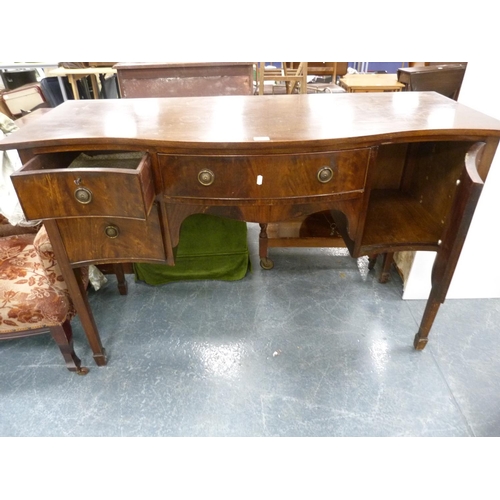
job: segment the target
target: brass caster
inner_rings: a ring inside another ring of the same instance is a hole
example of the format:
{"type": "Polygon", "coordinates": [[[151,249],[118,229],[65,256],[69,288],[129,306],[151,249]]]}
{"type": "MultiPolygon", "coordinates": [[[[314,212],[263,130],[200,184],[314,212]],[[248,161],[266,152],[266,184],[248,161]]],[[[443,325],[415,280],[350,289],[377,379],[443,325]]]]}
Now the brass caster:
{"type": "Polygon", "coordinates": [[[83,376],[88,374],[89,370],[87,367],[81,367],[76,371],[77,375],[83,376]]]}
{"type": "Polygon", "coordinates": [[[261,258],[260,263],[261,268],[268,270],[272,269],[274,266],[274,264],[272,260],[268,258],[261,258]]]}

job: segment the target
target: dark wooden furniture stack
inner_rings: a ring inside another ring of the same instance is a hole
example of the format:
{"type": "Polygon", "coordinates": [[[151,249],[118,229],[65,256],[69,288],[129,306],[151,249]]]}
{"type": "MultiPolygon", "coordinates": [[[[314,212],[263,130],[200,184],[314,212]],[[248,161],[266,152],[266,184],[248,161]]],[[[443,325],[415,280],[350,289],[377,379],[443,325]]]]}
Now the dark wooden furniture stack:
{"type": "Polygon", "coordinates": [[[397,76],[399,82],[405,84],[405,90],[410,91],[435,91],[457,101],[467,65],[462,63],[459,64],[443,64],[423,66],[418,66],[406,68],[399,68],[397,76]]]}
{"type": "Polygon", "coordinates": [[[259,96],[233,96],[157,99],[127,99],[66,102],[44,116],[36,127],[29,125],[0,142],[0,149],[18,148],[25,166],[12,177],[27,218],[43,218],[54,250],[98,365],[107,364],[99,333],[84,291],[77,284],[78,267],[91,263],[148,262],[175,263],[174,251],[183,219],[194,213],[205,213],[265,224],[329,210],[353,257],[402,250],[427,250],[437,252],[432,277],[432,290],[414,342],[415,349],[424,349],[436,314],[445,297],[480,193],[500,137],[499,121],[433,92],[419,93],[416,107],[415,94],[403,93],[259,96]],[[109,165],[90,168],[67,168],[81,152],[91,156],[104,150],[108,153],[132,153],[111,159],[109,165]],[[444,118],[439,124],[430,119],[437,114],[444,118]]]}
{"type": "Polygon", "coordinates": [[[121,96],[125,98],[150,97],[208,96],[225,95],[251,95],[253,91],[253,63],[204,63],[195,62],[191,63],[118,63],[113,67],[117,72],[119,86],[121,96]]]}

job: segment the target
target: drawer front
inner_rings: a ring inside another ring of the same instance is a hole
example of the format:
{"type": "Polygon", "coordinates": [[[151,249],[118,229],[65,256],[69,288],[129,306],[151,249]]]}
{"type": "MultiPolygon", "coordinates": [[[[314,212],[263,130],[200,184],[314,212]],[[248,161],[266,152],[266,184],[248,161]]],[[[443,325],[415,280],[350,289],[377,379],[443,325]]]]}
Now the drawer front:
{"type": "Polygon", "coordinates": [[[112,168],[65,168],[57,164],[56,154],[35,156],[12,179],[27,219],[38,219],[68,217],[101,216],[115,216],[145,219],[154,199],[154,188],[150,156],[144,155],[135,168],[120,168],[119,160],[112,168]],[[50,158],[56,158],[53,162],[50,158]]]}
{"type": "Polygon", "coordinates": [[[60,232],[71,263],[80,263],[124,261],[152,261],[165,262],[165,254],[157,208],[155,204],[147,220],[141,220],[103,217],[63,219],[57,221],[60,232]]]}
{"type": "Polygon", "coordinates": [[[334,152],[291,155],[247,156],[243,157],[225,156],[158,155],[165,196],[176,197],[239,199],[267,199],[305,197],[350,192],[364,189],[365,179],[370,149],[362,149],[334,152]]]}

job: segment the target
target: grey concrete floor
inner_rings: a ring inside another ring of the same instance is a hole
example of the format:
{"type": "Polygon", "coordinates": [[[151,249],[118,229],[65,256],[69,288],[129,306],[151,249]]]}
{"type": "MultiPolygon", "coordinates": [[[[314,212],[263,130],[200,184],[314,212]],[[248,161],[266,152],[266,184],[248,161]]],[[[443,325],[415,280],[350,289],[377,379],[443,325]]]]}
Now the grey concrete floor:
{"type": "Polygon", "coordinates": [[[412,345],[425,301],[403,301],[401,280],[395,271],[386,285],[377,282],[378,268],[368,273],[366,259],[353,260],[340,249],[270,249],[276,267],[266,272],[260,268],[257,247],[258,233],[256,225],[248,226],[253,270],[240,282],[184,282],[152,287],[128,277],[129,295],[119,296],[113,276],[99,292],[90,291],[90,301],[109,358],[107,367],[96,367],[77,317],[73,322],[76,349],[90,373],[83,377],[68,372],[50,335],[0,342],[0,436],[451,436],[500,436],[500,300],[448,300],[440,309],[425,350],[417,353],[412,345]]]}

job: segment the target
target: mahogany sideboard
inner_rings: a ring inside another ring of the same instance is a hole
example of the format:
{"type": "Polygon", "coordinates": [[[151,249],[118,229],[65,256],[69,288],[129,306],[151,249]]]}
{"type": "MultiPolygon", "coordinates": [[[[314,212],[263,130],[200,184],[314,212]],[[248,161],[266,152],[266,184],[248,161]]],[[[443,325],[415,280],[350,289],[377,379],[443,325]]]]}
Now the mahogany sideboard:
{"type": "Polygon", "coordinates": [[[0,149],[18,149],[24,166],[11,177],[28,219],[43,219],[98,366],[106,364],[106,356],[84,288],[78,283],[79,268],[90,263],[163,262],[173,265],[181,222],[192,213],[206,213],[262,224],[282,221],[323,211],[330,211],[352,257],[404,250],[429,250],[437,253],[432,275],[432,288],[413,347],[423,350],[439,306],[444,301],[472,217],[500,137],[500,122],[434,92],[403,92],[397,93],[253,96],[234,96],[68,101],[0,142],[0,149]]]}

